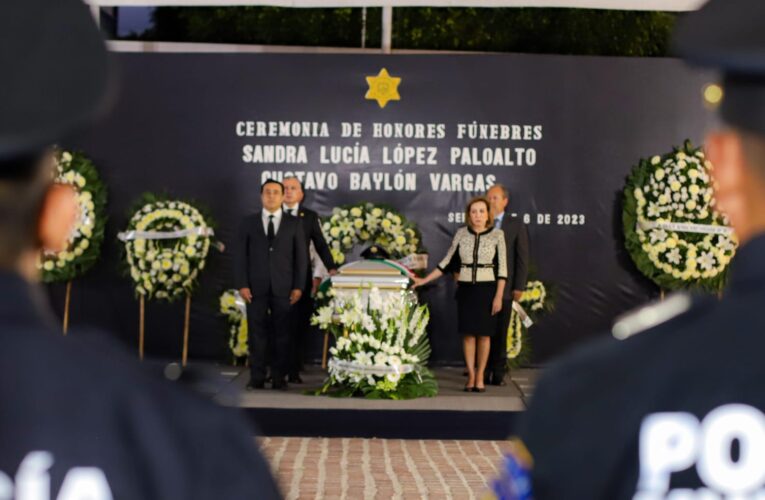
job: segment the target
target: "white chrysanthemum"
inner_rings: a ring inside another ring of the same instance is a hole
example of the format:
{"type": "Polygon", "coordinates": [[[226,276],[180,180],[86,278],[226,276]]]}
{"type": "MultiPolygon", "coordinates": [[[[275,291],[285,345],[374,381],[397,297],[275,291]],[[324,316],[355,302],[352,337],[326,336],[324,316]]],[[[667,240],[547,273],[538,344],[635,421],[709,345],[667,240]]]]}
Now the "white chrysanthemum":
{"type": "Polygon", "coordinates": [[[388,356],[383,352],[379,352],[374,356],[374,361],[375,365],[382,366],[386,365],[388,356]]]}
{"type": "Polygon", "coordinates": [[[711,251],[710,252],[706,252],[701,255],[697,260],[698,264],[703,270],[708,271],[714,269],[715,259],[711,251]]]}

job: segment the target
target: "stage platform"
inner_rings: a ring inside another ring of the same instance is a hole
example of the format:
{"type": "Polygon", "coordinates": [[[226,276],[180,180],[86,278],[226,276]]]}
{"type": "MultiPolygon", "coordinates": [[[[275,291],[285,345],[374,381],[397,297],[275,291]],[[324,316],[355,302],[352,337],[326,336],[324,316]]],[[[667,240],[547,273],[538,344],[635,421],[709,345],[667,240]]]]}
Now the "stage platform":
{"type": "Polygon", "coordinates": [[[222,404],[239,407],[256,424],[264,436],[365,437],[415,439],[505,439],[510,435],[516,418],[526,407],[526,402],[532,392],[537,370],[527,369],[513,371],[505,386],[488,386],[485,393],[466,393],[462,390],[465,383],[462,368],[434,368],[439,385],[438,397],[400,401],[314,396],[305,393],[321,387],[326,373],[319,367],[309,365],[303,376],[304,384],[291,384],[287,392],[270,389],[246,390],[249,373],[244,367],[220,367],[220,373],[227,382],[216,397],[222,404]]]}

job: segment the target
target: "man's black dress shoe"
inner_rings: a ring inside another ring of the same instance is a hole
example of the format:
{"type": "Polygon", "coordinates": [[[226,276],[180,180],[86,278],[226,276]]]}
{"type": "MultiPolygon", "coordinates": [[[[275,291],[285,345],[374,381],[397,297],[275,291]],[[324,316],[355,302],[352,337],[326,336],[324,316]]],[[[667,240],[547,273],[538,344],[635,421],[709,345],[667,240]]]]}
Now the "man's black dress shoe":
{"type": "Polygon", "coordinates": [[[294,383],[299,384],[303,383],[303,381],[299,374],[294,374],[296,375],[290,375],[288,378],[288,382],[290,383],[294,383]]]}
{"type": "Polygon", "coordinates": [[[272,383],[272,389],[277,390],[287,390],[288,386],[287,384],[288,383],[283,380],[280,381],[276,380],[272,383]]]}
{"type": "Polygon", "coordinates": [[[247,384],[246,389],[250,390],[257,389],[262,389],[266,386],[265,385],[264,381],[252,381],[247,384]]]}

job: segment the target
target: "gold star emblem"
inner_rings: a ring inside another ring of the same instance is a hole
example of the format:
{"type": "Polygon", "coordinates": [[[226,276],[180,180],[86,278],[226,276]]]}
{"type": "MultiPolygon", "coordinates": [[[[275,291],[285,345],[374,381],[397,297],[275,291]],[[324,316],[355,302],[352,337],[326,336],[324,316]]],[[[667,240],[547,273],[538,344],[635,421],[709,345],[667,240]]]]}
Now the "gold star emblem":
{"type": "Polygon", "coordinates": [[[393,100],[397,101],[401,99],[398,90],[398,86],[402,79],[398,77],[392,77],[388,74],[387,69],[383,68],[377,76],[367,76],[366,80],[369,86],[369,89],[364,97],[369,100],[376,100],[381,108],[384,108],[389,101],[393,100]]]}

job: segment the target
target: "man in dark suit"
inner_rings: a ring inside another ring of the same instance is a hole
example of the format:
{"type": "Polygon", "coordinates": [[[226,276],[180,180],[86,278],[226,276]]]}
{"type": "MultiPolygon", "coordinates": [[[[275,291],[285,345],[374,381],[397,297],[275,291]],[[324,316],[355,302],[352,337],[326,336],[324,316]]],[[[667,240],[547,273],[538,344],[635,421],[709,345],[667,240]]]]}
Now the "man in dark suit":
{"type": "MultiPolygon", "coordinates": [[[[296,177],[289,177],[283,180],[285,191],[283,211],[300,219],[306,242],[305,252],[306,258],[310,261],[309,248],[312,243],[315,250],[330,275],[337,274],[336,265],[323,235],[318,214],[302,205],[304,191],[301,183],[296,177]]],[[[293,308],[289,354],[289,382],[302,383],[300,372],[305,354],[306,337],[310,329],[310,318],[313,311],[313,300],[311,296],[312,284],[312,271],[309,266],[306,276],[301,299],[293,308]]]]}
{"type": "Polygon", "coordinates": [[[527,229],[521,220],[514,218],[505,211],[509,201],[509,195],[507,189],[500,184],[496,184],[486,192],[496,227],[504,232],[506,245],[507,257],[508,277],[503,298],[504,303],[497,322],[497,331],[491,339],[491,347],[489,365],[490,369],[486,371],[488,380],[485,382],[495,385],[505,385],[504,379],[507,368],[507,332],[509,325],[513,301],[519,301],[526,286],[529,263],[529,242],[527,229]]]}
{"type": "Polygon", "coordinates": [[[284,379],[288,368],[289,316],[291,309],[301,298],[308,266],[305,237],[300,222],[297,218],[283,212],[284,187],[279,181],[267,180],[261,187],[262,210],[243,219],[239,231],[236,262],[236,278],[242,296],[249,304],[247,309],[251,371],[250,387],[263,389],[266,375],[265,366],[269,338],[267,326],[269,313],[273,328],[273,358],[271,363],[272,385],[274,389],[286,389],[287,385],[284,379]]]}

